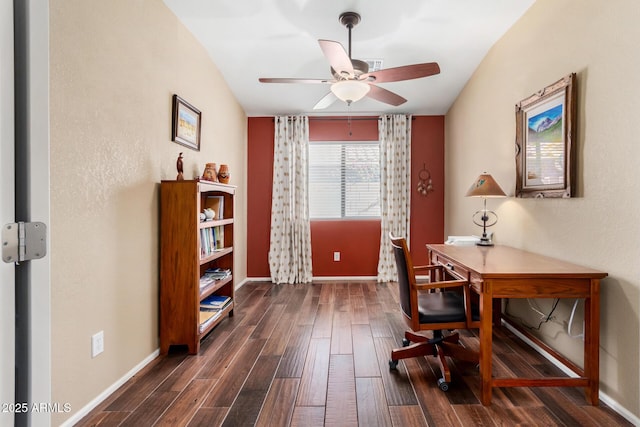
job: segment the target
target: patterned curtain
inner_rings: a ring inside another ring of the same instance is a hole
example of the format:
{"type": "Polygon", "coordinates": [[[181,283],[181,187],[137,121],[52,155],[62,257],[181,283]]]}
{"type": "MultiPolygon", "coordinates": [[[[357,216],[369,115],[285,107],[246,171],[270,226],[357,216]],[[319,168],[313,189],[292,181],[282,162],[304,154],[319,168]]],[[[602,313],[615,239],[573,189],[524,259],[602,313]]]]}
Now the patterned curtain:
{"type": "Polygon", "coordinates": [[[301,283],[312,282],[311,244],[308,199],[308,116],[279,116],[275,118],[274,163],[269,260],[271,278],[274,283],[301,283]]]}
{"type": "Polygon", "coordinates": [[[384,115],[379,118],[380,159],[381,173],[381,238],[378,268],[378,281],[382,282],[398,280],[395,263],[389,239],[389,231],[398,236],[404,236],[409,243],[410,219],[411,137],[411,115],[384,115]]]}

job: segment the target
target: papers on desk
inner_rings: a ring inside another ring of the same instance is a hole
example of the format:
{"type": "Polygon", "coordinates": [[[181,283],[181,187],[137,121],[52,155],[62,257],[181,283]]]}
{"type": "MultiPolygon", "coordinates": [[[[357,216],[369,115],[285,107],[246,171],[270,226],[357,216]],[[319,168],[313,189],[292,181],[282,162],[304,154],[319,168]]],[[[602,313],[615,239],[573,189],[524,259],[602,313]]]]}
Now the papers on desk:
{"type": "Polygon", "coordinates": [[[452,245],[464,245],[462,246],[471,245],[475,245],[480,239],[479,237],[475,236],[449,236],[445,244],[452,245]]]}

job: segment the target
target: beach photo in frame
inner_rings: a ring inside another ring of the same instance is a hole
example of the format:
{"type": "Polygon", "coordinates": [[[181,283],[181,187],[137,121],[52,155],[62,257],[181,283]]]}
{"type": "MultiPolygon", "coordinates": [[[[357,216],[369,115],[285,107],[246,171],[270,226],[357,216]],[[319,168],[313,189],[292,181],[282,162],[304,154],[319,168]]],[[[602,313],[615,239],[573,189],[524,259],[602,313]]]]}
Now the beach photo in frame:
{"type": "Polygon", "coordinates": [[[201,118],[201,112],[176,94],[173,94],[172,122],[172,141],[198,151],[200,150],[201,118]]]}
{"type": "Polygon", "coordinates": [[[576,74],[572,73],[516,104],[516,197],[561,198],[568,198],[574,196],[575,182],[575,168],[574,164],[575,150],[575,82],[576,74]]]}

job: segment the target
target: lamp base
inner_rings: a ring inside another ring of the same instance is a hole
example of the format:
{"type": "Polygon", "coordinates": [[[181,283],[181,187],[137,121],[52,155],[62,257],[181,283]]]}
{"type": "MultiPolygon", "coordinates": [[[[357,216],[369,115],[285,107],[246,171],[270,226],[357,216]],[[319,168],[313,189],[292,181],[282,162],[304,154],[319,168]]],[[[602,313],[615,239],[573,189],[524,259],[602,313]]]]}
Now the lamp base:
{"type": "Polygon", "coordinates": [[[484,236],[482,237],[481,237],[479,241],[476,242],[476,245],[479,246],[493,246],[493,244],[491,240],[488,237],[484,236]]]}

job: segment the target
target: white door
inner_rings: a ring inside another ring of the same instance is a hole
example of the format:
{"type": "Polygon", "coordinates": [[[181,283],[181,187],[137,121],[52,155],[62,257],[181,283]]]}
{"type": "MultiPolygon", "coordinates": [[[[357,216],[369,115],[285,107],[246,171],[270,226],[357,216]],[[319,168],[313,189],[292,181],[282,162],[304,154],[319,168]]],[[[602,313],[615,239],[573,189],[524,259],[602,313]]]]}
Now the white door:
{"type": "MultiPolygon", "coordinates": [[[[14,137],[13,40],[13,0],[0,0],[0,228],[5,224],[14,222],[14,137]]],[[[0,406],[0,426],[12,426],[14,418],[10,405],[15,403],[14,394],[15,383],[14,372],[15,348],[15,278],[14,265],[0,261],[0,349],[0,406]]]]}

